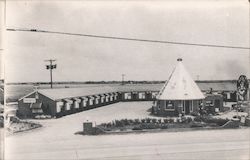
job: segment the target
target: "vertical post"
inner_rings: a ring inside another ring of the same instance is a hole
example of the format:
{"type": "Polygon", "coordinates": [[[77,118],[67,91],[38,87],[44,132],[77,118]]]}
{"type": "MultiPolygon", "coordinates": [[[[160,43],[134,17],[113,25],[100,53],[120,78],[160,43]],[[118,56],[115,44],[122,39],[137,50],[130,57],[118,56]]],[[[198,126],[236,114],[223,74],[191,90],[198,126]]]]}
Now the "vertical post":
{"type": "Polygon", "coordinates": [[[122,85],[124,85],[124,80],[125,74],[122,74],[122,85]]]}
{"type": "Polygon", "coordinates": [[[51,82],[50,80],[51,88],[52,90],[53,86],[52,80],[53,82],[52,77],[52,60],[50,60],[50,78],[51,82]]]}
{"type": "Polygon", "coordinates": [[[51,90],[53,87],[53,76],[52,78],[53,74],[52,76],[52,70],[55,69],[56,69],[56,64],[53,64],[54,60],[55,61],[57,60],[48,59],[50,60],[46,60],[44,61],[49,62],[49,65],[46,65],[46,69],[49,69],[50,71],[50,84],[51,90]]]}

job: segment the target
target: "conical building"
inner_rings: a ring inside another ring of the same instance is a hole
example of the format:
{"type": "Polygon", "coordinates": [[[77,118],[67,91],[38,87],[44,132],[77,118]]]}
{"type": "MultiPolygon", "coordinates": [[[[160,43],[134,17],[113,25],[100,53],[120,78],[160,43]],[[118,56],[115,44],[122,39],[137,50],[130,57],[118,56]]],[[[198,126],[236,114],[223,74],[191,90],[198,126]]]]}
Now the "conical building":
{"type": "Polygon", "coordinates": [[[179,59],[177,59],[178,63],[177,65],[159,93],[156,99],[157,99],[156,108],[155,106],[154,112],[160,115],[173,116],[177,116],[180,114],[189,114],[193,112],[197,112],[201,102],[205,98],[203,94],[188,72],[187,71],[182,63],[182,59],[180,57],[179,59]]]}

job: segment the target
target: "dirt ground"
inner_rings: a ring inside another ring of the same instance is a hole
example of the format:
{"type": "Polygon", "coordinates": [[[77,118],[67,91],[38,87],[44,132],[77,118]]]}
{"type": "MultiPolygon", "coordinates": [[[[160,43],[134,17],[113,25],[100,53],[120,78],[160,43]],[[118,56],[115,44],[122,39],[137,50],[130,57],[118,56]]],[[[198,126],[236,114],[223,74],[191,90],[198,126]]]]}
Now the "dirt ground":
{"type": "Polygon", "coordinates": [[[2,128],[0,128],[0,160],[3,160],[4,154],[3,155],[4,147],[4,129],[2,128]]]}
{"type": "Polygon", "coordinates": [[[143,118],[150,117],[147,111],[151,106],[151,102],[123,102],[67,116],[58,119],[44,120],[36,120],[36,122],[41,123],[44,127],[30,131],[19,133],[6,137],[6,149],[5,156],[6,160],[52,160],[101,159],[117,159],[128,160],[132,159],[136,160],[163,159],[180,159],[178,160],[203,159],[209,160],[211,159],[222,160],[226,159],[235,160],[249,160],[250,138],[250,129],[238,129],[216,130],[199,131],[177,132],[152,133],[136,134],[114,135],[89,136],[73,135],[77,131],[82,131],[82,122],[89,120],[98,124],[116,119],[127,118],[143,118]]]}

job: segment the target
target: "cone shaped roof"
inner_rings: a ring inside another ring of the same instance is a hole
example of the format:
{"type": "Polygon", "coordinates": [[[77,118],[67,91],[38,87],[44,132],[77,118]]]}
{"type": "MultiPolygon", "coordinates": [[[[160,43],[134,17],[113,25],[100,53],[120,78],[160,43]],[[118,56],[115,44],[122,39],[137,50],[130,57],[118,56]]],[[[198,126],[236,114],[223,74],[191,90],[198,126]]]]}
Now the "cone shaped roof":
{"type": "Polygon", "coordinates": [[[203,99],[205,98],[203,94],[188,72],[187,71],[182,63],[182,59],[179,58],[177,61],[178,61],[178,64],[177,65],[170,76],[168,82],[167,80],[163,87],[159,93],[159,94],[157,97],[158,100],[192,100],[203,99]]]}

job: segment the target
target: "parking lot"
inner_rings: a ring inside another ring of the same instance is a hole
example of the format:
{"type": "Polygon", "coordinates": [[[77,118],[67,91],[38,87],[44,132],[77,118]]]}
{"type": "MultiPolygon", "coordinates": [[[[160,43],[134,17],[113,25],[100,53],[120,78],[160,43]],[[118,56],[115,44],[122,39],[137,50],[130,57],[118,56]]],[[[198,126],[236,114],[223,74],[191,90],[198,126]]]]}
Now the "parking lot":
{"type": "Polygon", "coordinates": [[[82,130],[82,122],[88,120],[98,124],[116,119],[127,118],[142,118],[150,116],[147,110],[151,107],[151,102],[128,102],[124,103],[118,103],[103,107],[63,117],[58,119],[44,120],[36,120],[45,126],[41,128],[6,137],[6,160],[25,160],[48,159],[63,159],[67,160],[80,159],[143,159],[207,159],[214,159],[219,160],[230,159],[234,160],[236,159],[245,160],[249,159],[250,139],[249,135],[250,129],[239,129],[215,130],[199,131],[177,132],[152,133],[138,134],[112,135],[90,136],[73,135],[77,131],[82,130]]]}

